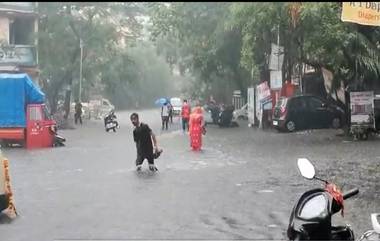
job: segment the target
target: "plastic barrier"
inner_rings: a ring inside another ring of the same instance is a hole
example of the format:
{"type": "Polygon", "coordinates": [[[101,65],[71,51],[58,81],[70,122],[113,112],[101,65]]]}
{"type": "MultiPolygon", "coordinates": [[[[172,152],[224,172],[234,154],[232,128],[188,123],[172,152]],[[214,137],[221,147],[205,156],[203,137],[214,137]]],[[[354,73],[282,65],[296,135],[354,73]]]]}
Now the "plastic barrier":
{"type": "Polygon", "coordinates": [[[4,190],[4,193],[9,196],[9,202],[8,206],[5,210],[1,211],[8,216],[10,218],[14,218],[17,216],[17,212],[15,207],[14,198],[11,186],[10,176],[9,165],[9,161],[5,158],[2,155],[0,151],[0,171],[2,172],[0,176],[3,180],[0,180],[0,184],[4,186],[0,189],[0,190],[4,190]]]}

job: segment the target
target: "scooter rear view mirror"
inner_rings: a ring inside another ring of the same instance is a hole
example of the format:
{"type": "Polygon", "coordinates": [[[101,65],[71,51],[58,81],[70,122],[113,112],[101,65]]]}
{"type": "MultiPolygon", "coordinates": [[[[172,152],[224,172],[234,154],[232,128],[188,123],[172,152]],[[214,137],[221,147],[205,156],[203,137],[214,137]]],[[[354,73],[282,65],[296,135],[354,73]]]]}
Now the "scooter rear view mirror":
{"type": "Polygon", "coordinates": [[[379,221],[380,217],[380,213],[374,213],[372,214],[371,215],[371,220],[373,228],[373,229],[376,233],[380,234],[380,225],[379,221]]]}
{"type": "Polygon", "coordinates": [[[313,179],[315,176],[315,169],[313,165],[308,159],[304,158],[299,158],[297,162],[298,168],[300,171],[302,176],[308,179],[313,179]]]}

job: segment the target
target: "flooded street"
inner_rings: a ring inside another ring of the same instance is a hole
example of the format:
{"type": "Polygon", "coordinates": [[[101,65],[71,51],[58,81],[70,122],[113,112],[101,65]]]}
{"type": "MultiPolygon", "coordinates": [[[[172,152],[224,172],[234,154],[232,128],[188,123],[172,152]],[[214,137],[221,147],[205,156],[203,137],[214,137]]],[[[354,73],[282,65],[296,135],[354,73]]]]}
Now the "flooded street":
{"type": "Polygon", "coordinates": [[[157,135],[158,145],[165,150],[156,162],[159,172],[151,174],[145,161],[142,173],[135,173],[136,153],[129,116],[132,112],[116,112],[121,128],[115,133],[105,133],[102,121],[87,121],[75,130],[65,130],[60,133],[67,138],[67,146],[60,148],[29,150],[16,148],[3,150],[4,154],[10,160],[12,181],[17,209],[20,216],[10,224],[0,225],[1,240],[11,241],[20,240],[71,240],[175,239],[249,239],[284,240],[292,207],[303,192],[314,187],[321,187],[322,183],[307,180],[299,174],[296,163],[298,157],[308,157],[315,165],[318,176],[336,182],[344,191],[358,186],[361,191],[358,195],[346,201],[344,221],[336,214],[336,223],[350,223],[357,237],[370,227],[370,213],[380,212],[380,157],[379,140],[360,142],[347,141],[334,130],[325,130],[294,133],[280,133],[249,128],[243,121],[240,127],[223,129],[209,124],[204,140],[204,150],[198,154],[190,151],[188,136],[180,130],[179,120],[175,118],[168,132],[160,130],[160,116],[157,110],[139,111],[141,121],[150,125],[157,135]]]}

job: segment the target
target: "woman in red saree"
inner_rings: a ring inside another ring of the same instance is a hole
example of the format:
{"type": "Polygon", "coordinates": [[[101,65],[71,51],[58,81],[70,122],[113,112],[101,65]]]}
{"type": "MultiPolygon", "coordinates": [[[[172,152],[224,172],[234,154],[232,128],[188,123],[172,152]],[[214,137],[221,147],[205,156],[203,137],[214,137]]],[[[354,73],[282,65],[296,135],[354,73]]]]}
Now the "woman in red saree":
{"type": "Polygon", "coordinates": [[[195,107],[190,116],[189,123],[189,127],[190,145],[193,151],[200,151],[202,146],[202,137],[204,129],[204,123],[203,112],[201,107],[197,106],[198,107],[195,107]]]}

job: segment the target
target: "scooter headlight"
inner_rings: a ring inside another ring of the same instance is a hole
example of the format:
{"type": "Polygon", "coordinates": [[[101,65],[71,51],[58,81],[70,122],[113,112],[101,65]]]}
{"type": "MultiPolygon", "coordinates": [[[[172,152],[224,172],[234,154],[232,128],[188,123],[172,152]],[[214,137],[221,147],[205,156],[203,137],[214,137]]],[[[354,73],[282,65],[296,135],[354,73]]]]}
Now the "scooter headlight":
{"type": "Polygon", "coordinates": [[[328,201],[324,195],[322,194],[318,194],[306,201],[303,205],[299,211],[299,217],[306,219],[310,219],[318,217],[325,216],[328,203],[328,201]]]}

